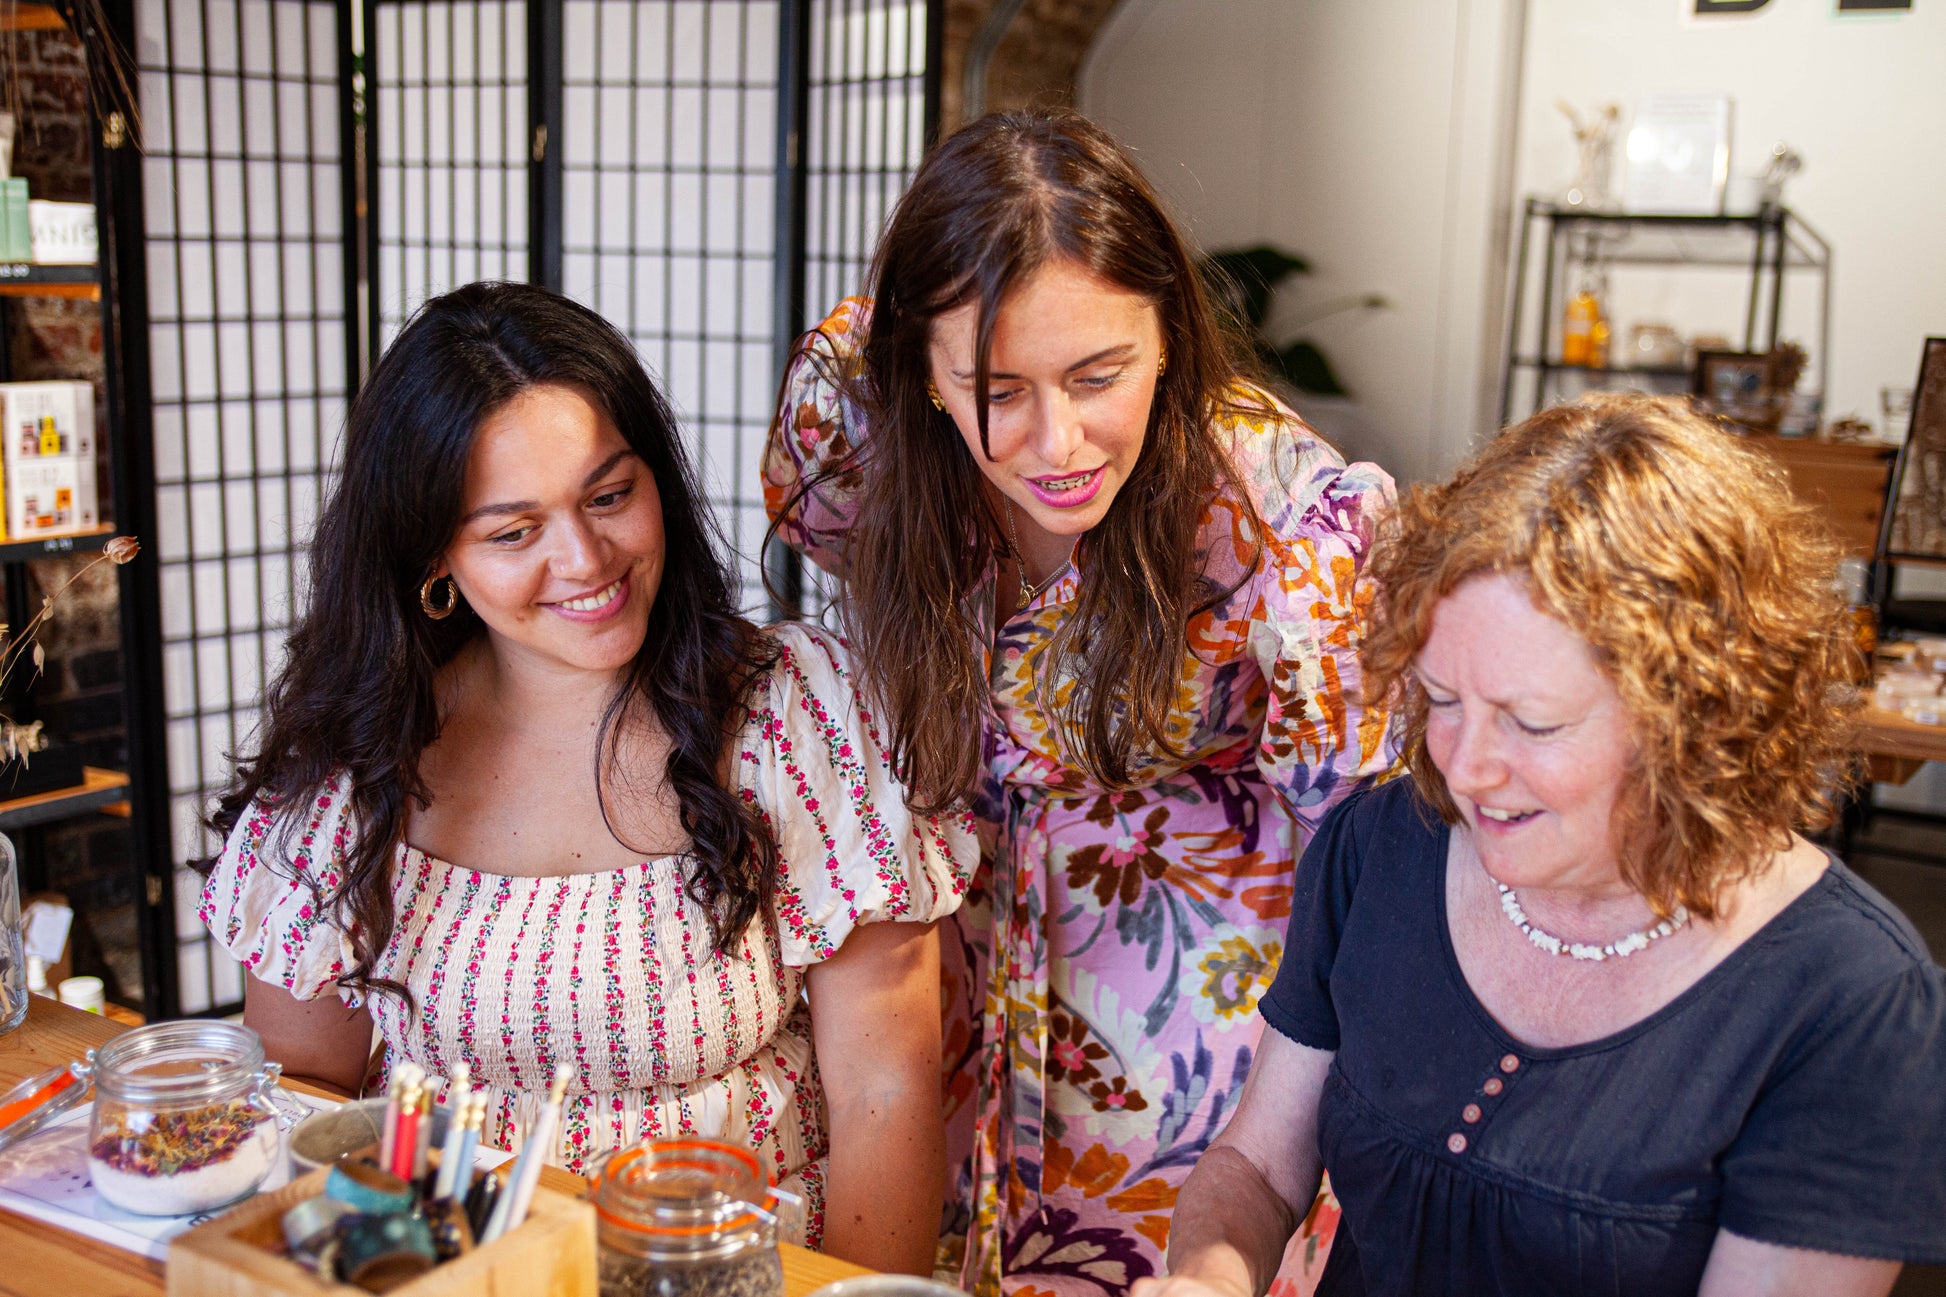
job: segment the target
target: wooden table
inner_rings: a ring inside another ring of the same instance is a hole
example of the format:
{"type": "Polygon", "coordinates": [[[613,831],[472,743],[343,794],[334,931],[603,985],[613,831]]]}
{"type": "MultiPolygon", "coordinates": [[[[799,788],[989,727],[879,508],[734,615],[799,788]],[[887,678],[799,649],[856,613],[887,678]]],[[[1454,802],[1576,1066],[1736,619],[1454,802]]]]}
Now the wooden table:
{"type": "MultiPolygon", "coordinates": [[[[7,1297],[150,1297],[165,1291],[162,1263],[0,1209],[0,1295],[7,1297]]],[[[104,1018],[82,1012],[41,996],[32,996],[27,1021],[13,1032],[0,1037],[0,1089],[28,1076],[75,1059],[127,1028],[104,1018]]],[[[832,1280],[868,1272],[858,1266],[785,1244],[782,1248],[786,1297],[799,1297],[832,1280]]],[[[587,1181],[549,1167],[543,1174],[543,1182],[558,1190],[585,1196],[587,1181]]]]}
{"type": "Polygon", "coordinates": [[[1875,781],[1904,784],[1928,761],[1946,761],[1946,726],[1927,725],[1912,721],[1899,714],[1868,704],[1862,712],[1853,746],[1865,756],[1870,777],[1875,781]]]}

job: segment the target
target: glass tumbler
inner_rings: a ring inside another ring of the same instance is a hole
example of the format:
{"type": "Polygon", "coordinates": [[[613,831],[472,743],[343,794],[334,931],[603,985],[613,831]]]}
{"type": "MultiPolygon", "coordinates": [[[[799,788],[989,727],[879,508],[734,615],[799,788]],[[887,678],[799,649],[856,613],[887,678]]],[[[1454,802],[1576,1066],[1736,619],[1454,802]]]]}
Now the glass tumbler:
{"type": "Polygon", "coordinates": [[[25,1020],[29,1005],[19,889],[15,852],[10,840],[0,834],[0,1035],[13,1030],[25,1020]]]}

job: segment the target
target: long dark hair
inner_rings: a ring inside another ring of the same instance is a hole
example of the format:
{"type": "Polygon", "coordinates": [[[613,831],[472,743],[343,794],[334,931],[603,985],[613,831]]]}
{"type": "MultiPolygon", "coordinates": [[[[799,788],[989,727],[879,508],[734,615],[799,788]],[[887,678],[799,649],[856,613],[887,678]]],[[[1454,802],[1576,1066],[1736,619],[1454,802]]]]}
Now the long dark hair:
{"type": "Polygon", "coordinates": [[[288,644],[287,663],[267,694],[258,754],[240,762],[210,824],[225,835],[259,796],[284,802],[316,793],[337,770],[345,772],[354,832],[342,887],[330,900],[354,937],[355,962],[343,984],[403,994],[400,984],[371,976],[394,928],[390,868],[404,831],[408,798],[427,799],[418,760],[440,731],[434,674],[485,627],[471,612],[431,621],[419,606],[419,587],[454,537],[462,516],[465,470],[477,430],[491,413],[538,384],[573,384],[595,400],[653,476],[661,507],[666,557],[643,643],[603,716],[596,777],[605,794],[627,719],[654,719],[670,739],[666,773],[693,845],[692,897],[710,909],[716,945],[722,950],[772,902],[775,842],[761,818],[720,782],[723,747],[750,686],[775,657],[775,644],[736,612],[737,585],[669,407],[624,336],[594,312],[546,289],[515,283],[475,283],[426,302],[385,353],[348,414],[341,478],[320,518],[310,555],[308,598],[288,644]]]}
{"type": "MultiPolygon", "coordinates": [[[[1188,246],[1146,179],[1106,132],[1076,114],[990,114],[955,133],[922,165],[880,240],[869,282],[874,305],[858,372],[836,376],[868,421],[869,433],[851,458],[800,488],[807,492],[832,475],[859,474],[858,512],[847,546],[843,619],[863,685],[889,714],[892,758],[917,807],[937,810],[973,794],[982,758],[966,718],[991,713],[989,684],[964,601],[1008,542],[982,490],[983,475],[949,418],[930,403],[928,345],[935,318],[965,303],[977,303],[975,401],[985,450],[992,334],[1002,300],[1044,266],[1066,261],[1147,299],[1158,313],[1167,358],[1140,457],[1102,521],[1082,538],[1076,557],[1086,576],[1046,661],[1045,679],[1075,678],[1073,704],[1055,721],[1066,750],[1103,787],[1125,786],[1138,754],[1177,752],[1169,731],[1192,619],[1226,595],[1206,578],[1194,541],[1213,490],[1229,473],[1228,455],[1209,422],[1232,405],[1247,369],[1232,332],[1212,306],[1188,246]]],[[[812,334],[798,353],[816,356],[812,334]]]]}

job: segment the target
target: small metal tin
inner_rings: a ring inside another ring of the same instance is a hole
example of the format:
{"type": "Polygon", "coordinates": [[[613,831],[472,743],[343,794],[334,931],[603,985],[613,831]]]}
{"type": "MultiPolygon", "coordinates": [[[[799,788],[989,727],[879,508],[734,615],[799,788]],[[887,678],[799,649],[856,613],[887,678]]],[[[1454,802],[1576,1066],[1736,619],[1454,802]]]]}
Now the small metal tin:
{"type": "Polygon", "coordinates": [[[325,1240],[329,1238],[338,1220],[353,1209],[335,1198],[320,1196],[301,1201],[287,1211],[282,1218],[283,1234],[290,1251],[297,1256],[314,1256],[325,1240]]]}
{"type": "Polygon", "coordinates": [[[422,1217],[404,1211],[387,1214],[351,1213],[339,1219],[334,1233],[338,1244],[337,1269],[347,1282],[374,1292],[384,1292],[430,1270],[435,1262],[435,1251],[430,1231],[422,1217]]]}
{"type": "Polygon", "coordinates": [[[332,1166],[327,1176],[324,1194],[357,1212],[381,1215],[409,1210],[414,1200],[411,1186],[399,1177],[363,1162],[341,1161],[332,1166]]]}

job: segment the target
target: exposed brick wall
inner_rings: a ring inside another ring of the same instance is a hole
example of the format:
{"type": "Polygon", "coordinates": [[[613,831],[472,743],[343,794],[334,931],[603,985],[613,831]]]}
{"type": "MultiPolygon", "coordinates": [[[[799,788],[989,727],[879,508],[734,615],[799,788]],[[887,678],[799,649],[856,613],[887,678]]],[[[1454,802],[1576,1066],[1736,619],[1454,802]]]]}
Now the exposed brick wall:
{"type": "MultiPolygon", "coordinates": [[[[19,708],[39,717],[59,743],[78,747],[86,764],[126,769],[127,756],[122,711],[122,657],[119,640],[117,581],[112,564],[100,564],[67,589],[39,637],[46,653],[45,668],[19,708]]],[[[31,889],[64,892],[78,912],[73,951],[75,972],[103,976],[111,999],[139,1006],[135,880],[127,821],[91,815],[18,832],[23,881],[31,889]]],[[[66,32],[15,33],[0,54],[15,61],[14,97],[17,122],[12,174],[27,178],[32,197],[87,202],[93,194],[85,73],[80,44],[66,32]]],[[[95,383],[97,410],[106,409],[100,307],[92,302],[26,297],[5,302],[7,372],[14,380],[89,379],[95,383]]],[[[89,562],[90,555],[40,561],[5,574],[25,576],[28,605],[34,608],[89,562]]],[[[106,439],[99,436],[98,478],[104,514],[109,511],[106,439]]]]}
{"type": "MultiPolygon", "coordinates": [[[[1118,0],[1026,0],[995,52],[989,67],[986,103],[987,111],[1072,105],[1082,58],[1118,0]]],[[[964,122],[962,89],[966,55],[993,5],[993,0],[947,0],[942,75],[942,123],[947,133],[964,122]]]]}
{"type": "Polygon", "coordinates": [[[12,174],[28,178],[32,197],[64,201],[90,201],[92,197],[92,164],[87,142],[87,79],[80,41],[64,30],[14,33],[0,49],[0,59],[10,55],[16,62],[14,108],[18,121],[12,174]]]}

